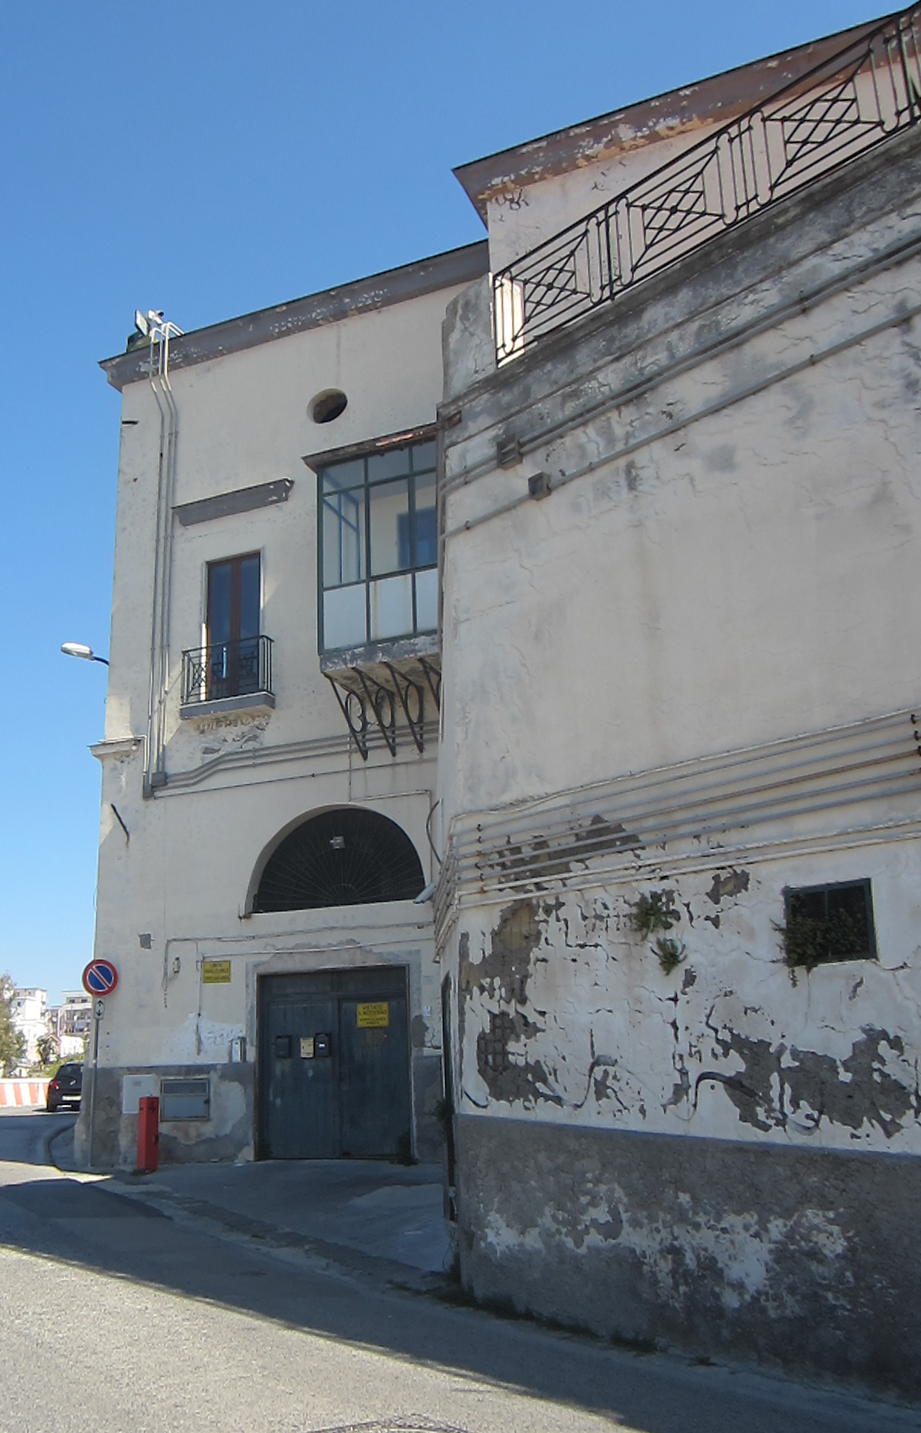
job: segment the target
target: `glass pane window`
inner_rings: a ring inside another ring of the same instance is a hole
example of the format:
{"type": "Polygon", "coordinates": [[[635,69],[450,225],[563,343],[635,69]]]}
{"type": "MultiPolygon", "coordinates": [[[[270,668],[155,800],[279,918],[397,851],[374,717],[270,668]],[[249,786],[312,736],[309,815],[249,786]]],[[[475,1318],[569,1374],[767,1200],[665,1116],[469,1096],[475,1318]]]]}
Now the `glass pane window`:
{"type": "Polygon", "coordinates": [[[368,478],[369,484],[408,474],[410,467],[409,449],[405,448],[396,448],[383,453],[371,455],[367,458],[368,478]]]}
{"type": "Polygon", "coordinates": [[[434,473],[436,465],[436,446],[433,440],[412,445],[412,464],[414,472],[430,471],[434,473]]]}
{"type": "Polygon", "coordinates": [[[319,470],[323,492],[333,492],[358,487],[363,487],[365,483],[365,461],[359,458],[319,470]]]}
{"type": "Polygon", "coordinates": [[[259,649],[261,584],[259,555],[252,553],[210,563],[207,570],[207,646],[204,660],[205,692],[207,701],[237,696],[258,690],[260,681],[259,649]]]}
{"type": "Polygon", "coordinates": [[[435,495],[435,473],[417,476],[414,484],[415,492],[414,526],[415,548],[412,567],[419,568],[437,565],[437,541],[435,495]]]}
{"type": "Polygon", "coordinates": [[[321,619],[320,650],[332,650],[376,640],[396,639],[434,630],[437,624],[437,556],[435,442],[427,440],[402,445],[319,468],[321,619]],[[424,585],[425,599],[419,602],[419,587],[411,574],[430,569],[432,578],[424,585]],[[332,600],[336,589],[346,589],[340,599],[332,600]]]}
{"type": "Polygon", "coordinates": [[[407,573],[372,582],[370,586],[370,636],[373,641],[400,637],[412,633],[413,627],[412,600],[412,575],[407,573]]]}
{"type": "Polygon", "coordinates": [[[365,507],[363,490],[328,493],[322,497],[323,586],[329,588],[364,580],[365,572],[365,507]]]}
{"type": "Polygon", "coordinates": [[[407,478],[396,481],[377,485],[369,490],[370,573],[371,577],[410,568],[409,544],[400,544],[401,532],[408,531],[409,515],[409,484],[407,478]]]}
{"type": "Polygon", "coordinates": [[[323,626],[327,648],[334,649],[363,645],[366,641],[366,585],[362,584],[330,590],[324,594],[323,611],[323,626]]]}
{"type": "Polygon", "coordinates": [[[208,564],[208,600],[207,623],[208,645],[233,641],[259,636],[260,618],[260,559],[258,554],[250,554],[208,564]]]}

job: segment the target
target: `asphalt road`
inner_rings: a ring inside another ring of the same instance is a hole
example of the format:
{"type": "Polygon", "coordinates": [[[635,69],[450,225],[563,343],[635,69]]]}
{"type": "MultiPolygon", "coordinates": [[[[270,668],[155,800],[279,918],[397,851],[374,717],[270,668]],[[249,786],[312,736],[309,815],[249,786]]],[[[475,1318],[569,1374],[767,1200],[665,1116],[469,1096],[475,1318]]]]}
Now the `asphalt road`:
{"type": "Polygon", "coordinates": [[[263,1251],[253,1239],[217,1236],[192,1218],[173,1218],[87,1178],[63,1176],[45,1162],[46,1136],[70,1116],[0,1114],[0,1433],[323,1433],[359,1424],[366,1430],[420,1429],[470,1433],[726,1433],[870,1433],[921,1428],[918,1414],[720,1367],[690,1366],[680,1358],[630,1353],[376,1285],[344,1271],[320,1270],[294,1251],[263,1251]]]}

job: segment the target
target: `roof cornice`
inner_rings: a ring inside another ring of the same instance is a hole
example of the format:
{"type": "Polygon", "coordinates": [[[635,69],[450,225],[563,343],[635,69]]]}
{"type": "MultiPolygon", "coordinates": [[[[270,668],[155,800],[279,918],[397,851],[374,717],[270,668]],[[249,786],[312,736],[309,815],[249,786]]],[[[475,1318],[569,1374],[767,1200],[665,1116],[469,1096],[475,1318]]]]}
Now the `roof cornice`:
{"type": "MultiPolygon", "coordinates": [[[[377,310],[450,287],[470,283],[488,271],[488,244],[483,240],[390,270],[184,334],[170,340],[170,369],[174,370],[198,364],[369,311],[377,310]]],[[[110,384],[119,391],[132,382],[148,379],[149,349],[145,343],[122,354],[100,361],[110,384]]]]}

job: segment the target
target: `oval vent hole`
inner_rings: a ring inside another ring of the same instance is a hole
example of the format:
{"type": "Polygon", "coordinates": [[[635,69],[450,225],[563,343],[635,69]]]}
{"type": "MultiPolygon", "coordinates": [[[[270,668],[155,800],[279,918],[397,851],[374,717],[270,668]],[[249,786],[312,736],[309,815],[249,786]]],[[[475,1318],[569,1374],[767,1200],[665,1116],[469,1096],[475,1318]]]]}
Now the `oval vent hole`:
{"type": "Polygon", "coordinates": [[[338,389],[324,390],[314,398],[310,405],[310,415],[315,423],[329,423],[338,418],[344,411],[347,406],[348,400],[345,393],[338,389]]]}

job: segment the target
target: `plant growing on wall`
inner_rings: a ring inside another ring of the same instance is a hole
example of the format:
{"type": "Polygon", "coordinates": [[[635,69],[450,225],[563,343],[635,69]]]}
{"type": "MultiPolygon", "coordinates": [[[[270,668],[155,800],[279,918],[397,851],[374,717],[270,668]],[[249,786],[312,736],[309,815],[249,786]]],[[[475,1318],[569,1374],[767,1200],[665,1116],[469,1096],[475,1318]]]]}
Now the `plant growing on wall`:
{"type": "Polygon", "coordinates": [[[674,907],[673,892],[653,890],[639,896],[630,909],[630,922],[634,931],[644,939],[658,933],[667,933],[672,927],[680,922],[680,914],[674,907]]]}
{"type": "Polygon", "coordinates": [[[773,923],[775,931],[780,935],[786,965],[794,975],[797,969],[813,970],[818,965],[846,957],[848,953],[864,952],[867,942],[866,924],[844,910],[838,910],[826,916],[818,916],[792,911],[784,924],[773,923]]]}
{"type": "Polygon", "coordinates": [[[657,955],[663,974],[670,975],[686,958],[686,949],[684,943],[670,936],[659,936],[654,943],[654,949],[657,955]]]}
{"type": "Polygon", "coordinates": [[[639,896],[630,908],[630,923],[633,930],[644,939],[656,936],[652,946],[664,974],[671,974],[685,959],[686,952],[684,944],[667,933],[680,921],[680,913],[674,907],[673,892],[653,890],[639,896]]]}

